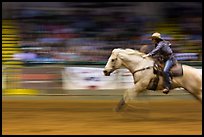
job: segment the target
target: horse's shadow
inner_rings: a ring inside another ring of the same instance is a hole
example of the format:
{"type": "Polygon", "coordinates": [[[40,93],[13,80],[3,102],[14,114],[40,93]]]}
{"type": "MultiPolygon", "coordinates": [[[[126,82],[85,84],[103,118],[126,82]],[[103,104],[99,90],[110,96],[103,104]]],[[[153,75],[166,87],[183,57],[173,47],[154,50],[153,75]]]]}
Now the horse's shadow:
{"type": "MultiPolygon", "coordinates": [[[[138,107],[131,105],[127,105],[123,107],[119,112],[114,112],[120,117],[116,117],[118,118],[114,120],[125,121],[131,121],[129,122],[141,121],[145,122],[146,121],[151,122],[155,121],[164,122],[189,122],[202,121],[202,116],[191,116],[187,113],[179,112],[183,115],[182,117],[179,115],[175,114],[167,115],[167,113],[161,112],[157,112],[157,115],[153,114],[154,112],[155,114],[154,110],[149,109],[151,108],[138,107]]],[[[171,113],[173,112],[168,112],[171,113]]]]}
{"type": "Polygon", "coordinates": [[[135,120],[143,120],[149,118],[150,110],[148,108],[140,107],[135,107],[131,105],[126,105],[118,112],[114,112],[118,114],[116,115],[119,115],[120,119],[121,117],[122,119],[127,121],[128,120],[132,120],[130,121],[135,120]]]}

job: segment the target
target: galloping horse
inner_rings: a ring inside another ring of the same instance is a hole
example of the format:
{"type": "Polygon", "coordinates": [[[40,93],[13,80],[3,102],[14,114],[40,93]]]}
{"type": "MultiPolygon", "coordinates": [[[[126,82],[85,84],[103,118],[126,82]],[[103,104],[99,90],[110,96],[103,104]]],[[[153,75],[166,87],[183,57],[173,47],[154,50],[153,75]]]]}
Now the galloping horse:
{"type": "MultiPolygon", "coordinates": [[[[122,98],[118,104],[115,111],[119,111],[128,101],[132,100],[140,93],[146,90],[148,86],[151,79],[155,77],[155,75],[153,72],[153,66],[154,62],[153,58],[150,57],[144,58],[141,56],[145,54],[136,50],[128,49],[122,49],[118,48],[113,50],[111,55],[108,60],[106,65],[103,71],[105,76],[110,76],[111,73],[117,69],[121,68],[123,66],[129,70],[133,75],[134,82],[134,86],[131,88],[126,90],[122,98]]],[[[172,82],[172,89],[177,88],[183,88],[193,95],[195,97],[200,101],[202,102],[202,76],[197,69],[187,65],[182,65],[183,69],[183,75],[178,77],[173,77],[172,82]]],[[[159,90],[163,89],[163,77],[159,75],[159,81],[156,90],[159,90]]]]}

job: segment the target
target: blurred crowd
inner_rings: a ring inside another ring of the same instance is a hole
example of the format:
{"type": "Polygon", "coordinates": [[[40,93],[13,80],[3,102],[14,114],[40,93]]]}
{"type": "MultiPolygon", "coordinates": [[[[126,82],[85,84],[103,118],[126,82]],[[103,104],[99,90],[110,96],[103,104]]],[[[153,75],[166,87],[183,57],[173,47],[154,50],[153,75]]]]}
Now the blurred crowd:
{"type": "Polygon", "coordinates": [[[120,5],[109,4],[109,9],[107,4],[99,5],[101,4],[93,5],[93,3],[76,6],[77,4],[66,3],[67,8],[47,9],[46,7],[38,9],[33,7],[29,8],[22,7],[17,9],[13,8],[13,14],[12,18],[18,21],[18,23],[20,30],[20,37],[21,39],[20,44],[23,53],[19,53],[13,57],[16,59],[46,61],[90,61],[97,62],[106,61],[110,54],[112,49],[117,48],[130,48],[138,50],[142,50],[142,47],[148,45],[153,46],[149,37],[152,33],[157,31],[161,33],[164,39],[169,40],[172,44],[172,48],[174,52],[181,56],[185,54],[190,56],[182,60],[193,60],[202,61],[202,7],[202,3],[193,3],[194,5],[189,4],[172,2],[171,4],[163,2],[165,3],[160,3],[160,9],[155,5],[155,11],[160,12],[153,15],[147,13],[148,7],[142,7],[143,13],[136,3],[132,4],[131,3],[127,4],[123,3],[120,5]]]}

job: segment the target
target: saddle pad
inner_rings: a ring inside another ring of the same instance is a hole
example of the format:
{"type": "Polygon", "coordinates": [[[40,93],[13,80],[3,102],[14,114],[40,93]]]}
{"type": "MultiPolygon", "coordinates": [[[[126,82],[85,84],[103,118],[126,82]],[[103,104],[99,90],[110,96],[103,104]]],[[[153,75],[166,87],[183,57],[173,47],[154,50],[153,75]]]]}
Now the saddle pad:
{"type": "Polygon", "coordinates": [[[181,76],[183,75],[183,69],[181,64],[177,63],[176,65],[171,68],[170,73],[172,77],[181,76]]]}

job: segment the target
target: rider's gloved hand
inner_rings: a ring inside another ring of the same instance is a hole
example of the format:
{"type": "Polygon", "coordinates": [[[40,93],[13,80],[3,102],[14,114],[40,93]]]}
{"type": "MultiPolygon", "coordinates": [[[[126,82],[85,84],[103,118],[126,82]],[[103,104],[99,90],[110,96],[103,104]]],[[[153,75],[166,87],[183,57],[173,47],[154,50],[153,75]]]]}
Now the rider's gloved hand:
{"type": "Polygon", "coordinates": [[[151,55],[147,54],[145,55],[141,56],[144,58],[145,58],[151,55]]]}

